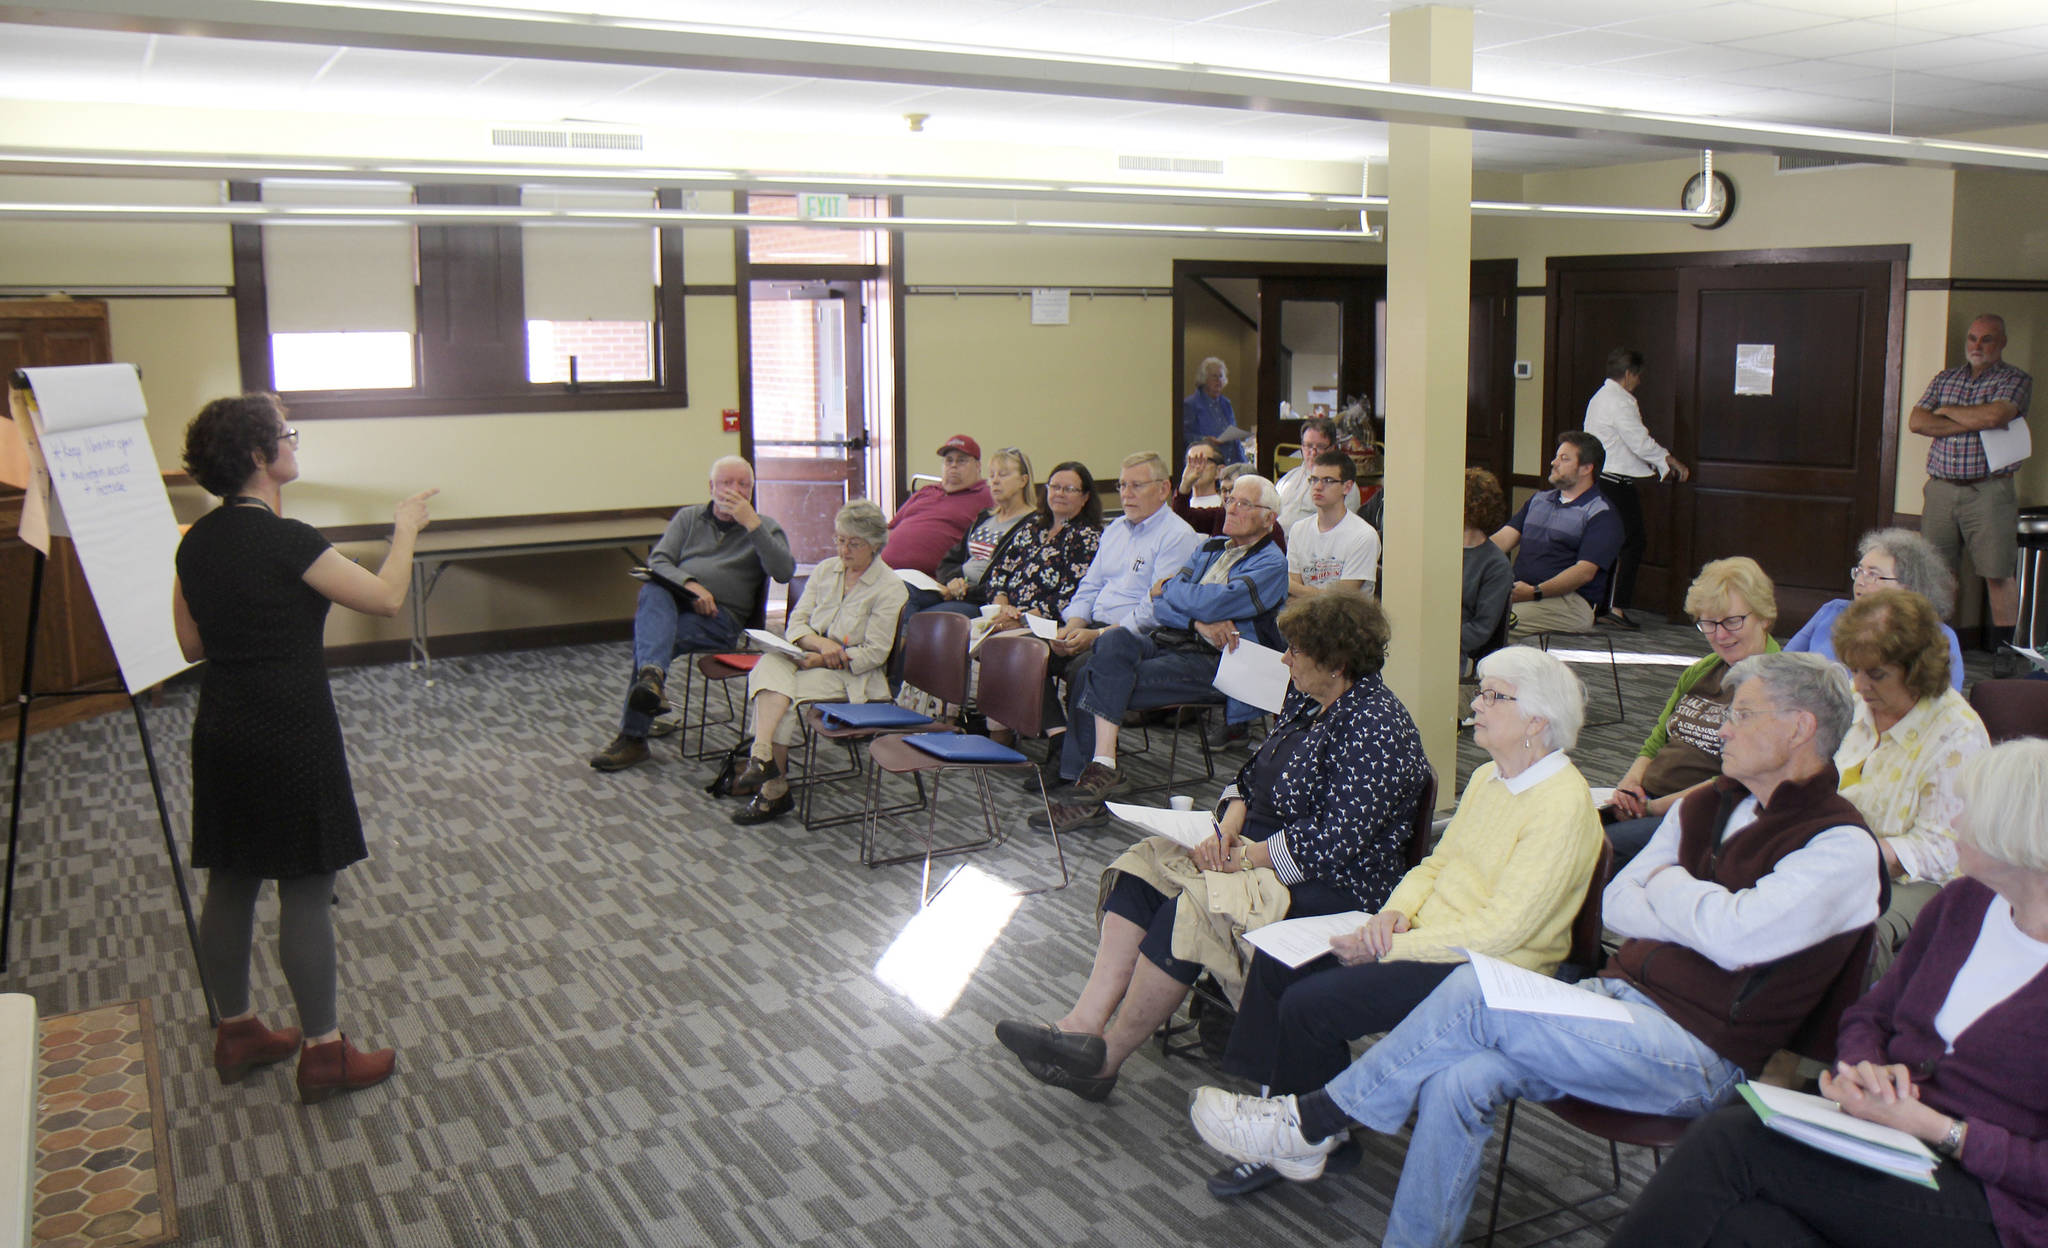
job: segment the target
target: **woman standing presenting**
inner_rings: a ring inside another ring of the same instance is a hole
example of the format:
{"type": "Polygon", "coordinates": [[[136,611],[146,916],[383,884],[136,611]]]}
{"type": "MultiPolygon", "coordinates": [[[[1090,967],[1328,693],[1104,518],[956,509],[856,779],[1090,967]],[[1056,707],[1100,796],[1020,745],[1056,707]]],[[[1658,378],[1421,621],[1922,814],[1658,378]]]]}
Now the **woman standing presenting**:
{"type": "Polygon", "coordinates": [[[336,960],[330,906],[337,872],[367,855],[324,663],[323,626],[331,602],[383,618],[397,614],[408,590],[415,537],[427,522],[428,490],[398,504],[390,553],[375,575],[336,552],[316,528],[281,516],[281,487],[297,477],[296,439],[275,396],[254,394],[209,402],[187,429],[184,465],[196,481],[224,504],[195,522],[179,546],[172,606],[181,649],[189,660],[207,659],[193,731],[193,866],[209,871],[200,927],[201,952],[223,1021],[216,1033],[214,1062],[222,1083],[238,1082],[252,1069],[300,1053],[296,1079],[301,1101],[312,1103],[388,1079],[396,1062],[392,1049],[360,1053],[336,1022],[336,960]],[[271,1030],[256,1015],[248,997],[255,900],[265,879],[277,880],[280,905],[279,957],[302,1027],[271,1030]]]}

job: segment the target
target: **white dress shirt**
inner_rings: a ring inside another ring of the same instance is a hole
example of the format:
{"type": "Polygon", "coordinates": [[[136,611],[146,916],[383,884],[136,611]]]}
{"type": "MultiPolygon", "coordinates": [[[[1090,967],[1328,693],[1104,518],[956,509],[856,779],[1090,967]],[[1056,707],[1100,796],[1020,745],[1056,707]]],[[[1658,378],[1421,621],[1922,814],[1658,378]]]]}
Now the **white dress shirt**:
{"type": "Polygon", "coordinates": [[[1668,453],[1646,430],[1635,395],[1616,381],[1608,378],[1588,404],[1583,430],[1598,438],[1605,449],[1605,473],[1623,477],[1669,476],[1668,453]]]}

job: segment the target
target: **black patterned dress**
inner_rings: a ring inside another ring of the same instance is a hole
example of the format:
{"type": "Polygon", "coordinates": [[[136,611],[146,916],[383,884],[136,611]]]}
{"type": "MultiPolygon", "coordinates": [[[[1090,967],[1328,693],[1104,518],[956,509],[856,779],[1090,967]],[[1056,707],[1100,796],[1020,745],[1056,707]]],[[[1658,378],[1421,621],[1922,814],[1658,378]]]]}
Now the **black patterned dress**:
{"type": "Polygon", "coordinates": [[[191,748],[194,796],[192,866],[268,878],[287,878],[335,871],[367,856],[324,660],[324,623],[331,603],[301,578],[330,545],[317,529],[254,506],[223,506],[198,519],[181,543],[175,559],[181,587],[207,653],[191,748]]]}

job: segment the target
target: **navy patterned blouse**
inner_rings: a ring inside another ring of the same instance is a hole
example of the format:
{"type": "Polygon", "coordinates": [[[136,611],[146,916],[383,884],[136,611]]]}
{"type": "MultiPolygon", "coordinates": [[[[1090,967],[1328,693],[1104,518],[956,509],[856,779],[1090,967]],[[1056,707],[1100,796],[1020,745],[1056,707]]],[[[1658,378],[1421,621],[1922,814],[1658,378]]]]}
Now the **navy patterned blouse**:
{"type": "Polygon", "coordinates": [[[1096,554],[1102,536],[1100,528],[1071,521],[1056,535],[1049,534],[1050,522],[1044,512],[1038,512],[1025,519],[1007,545],[991,563],[983,577],[984,601],[993,601],[1000,592],[1019,610],[1058,620],[1061,607],[1071,599],[1096,554]]]}

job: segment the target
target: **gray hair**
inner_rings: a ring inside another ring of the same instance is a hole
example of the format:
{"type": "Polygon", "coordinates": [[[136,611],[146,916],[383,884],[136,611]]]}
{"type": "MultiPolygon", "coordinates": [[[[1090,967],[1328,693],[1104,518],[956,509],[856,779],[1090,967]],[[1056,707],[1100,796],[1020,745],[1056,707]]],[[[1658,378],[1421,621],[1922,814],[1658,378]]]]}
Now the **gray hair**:
{"type": "Polygon", "coordinates": [[[1760,679],[1777,710],[1811,713],[1816,723],[1815,749],[1820,759],[1831,760],[1853,721],[1857,698],[1846,670],[1839,664],[1806,651],[1758,654],[1735,664],[1723,683],[1731,699],[1749,679],[1760,679]]]}
{"type": "Polygon", "coordinates": [[[1140,451],[1126,456],[1121,462],[1121,468],[1128,468],[1144,465],[1150,469],[1154,481],[1172,481],[1172,474],[1163,457],[1154,451],[1140,451]]]}
{"type": "Polygon", "coordinates": [[[724,455],[714,460],[708,469],[707,480],[715,480],[721,469],[732,466],[745,468],[750,479],[755,478],[755,472],[751,463],[743,457],[736,455],[724,455]]]}
{"type": "Polygon", "coordinates": [[[834,517],[834,529],[837,533],[865,542],[879,555],[889,538],[888,524],[879,507],[872,501],[865,499],[854,499],[843,506],[834,517]]]}
{"type": "Polygon", "coordinates": [[[1982,750],[1963,761],[1954,786],[1963,808],[1955,831],[1988,857],[2034,872],[2048,872],[2048,739],[2020,738],[1982,750]]]}
{"type": "Polygon", "coordinates": [[[1954,573],[1932,544],[1920,533],[1901,528],[1867,531],[1858,544],[1858,560],[1878,549],[1893,558],[1898,585],[1919,594],[1931,603],[1940,619],[1948,620],[1953,612],[1956,584],[1954,573]]]}
{"type": "Polygon", "coordinates": [[[1228,366],[1221,358],[1212,356],[1205,358],[1198,364],[1195,376],[1194,383],[1198,387],[1206,382],[1212,370],[1224,374],[1227,379],[1228,366]]]}
{"type": "Polygon", "coordinates": [[[2005,320],[2000,314],[1985,312],[1974,316],[1970,323],[1985,322],[1995,326],[2001,339],[2008,339],[2008,334],[2005,320]]]}
{"type": "Polygon", "coordinates": [[[1280,495],[1275,484],[1263,476],[1248,472],[1243,472],[1235,476],[1231,488],[1231,494],[1240,486],[1250,483],[1256,487],[1258,505],[1273,511],[1277,522],[1277,515],[1281,505],[1280,495]]]}
{"type": "Polygon", "coordinates": [[[1542,650],[1526,645],[1514,645],[1497,650],[1478,661],[1477,676],[1496,679],[1513,686],[1516,709],[1526,718],[1540,717],[1546,721],[1544,741],[1550,750],[1569,751],[1575,747],[1585,716],[1585,692],[1582,680],[1563,662],[1542,650]]]}

